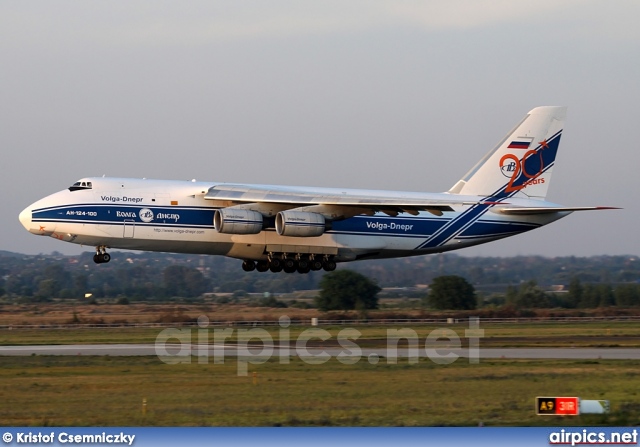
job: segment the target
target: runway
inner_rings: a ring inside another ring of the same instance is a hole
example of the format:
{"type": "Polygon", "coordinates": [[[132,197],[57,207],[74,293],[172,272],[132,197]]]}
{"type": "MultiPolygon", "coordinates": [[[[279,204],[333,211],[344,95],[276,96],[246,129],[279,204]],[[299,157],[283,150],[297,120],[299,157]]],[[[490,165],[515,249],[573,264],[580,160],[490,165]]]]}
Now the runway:
{"type": "Polygon", "coordinates": [[[338,347],[334,346],[322,347],[315,346],[297,349],[294,345],[290,347],[253,345],[243,346],[234,345],[166,344],[93,344],[79,345],[68,345],[0,346],[0,356],[25,356],[36,355],[69,356],[81,355],[94,356],[154,356],[179,358],[188,356],[221,357],[254,357],[291,356],[323,358],[365,357],[369,359],[395,357],[402,358],[415,357],[424,358],[443,357],[447,355],[465,358],[474,357],[481,359],[573,359],[640,360],[640,348],[480,348],[470,351],[466,348],[451,348],[444,346],[427,350],[423,347],[415,350],[403,348],[391,350],[384,348],[376,348],[338,347]]]}

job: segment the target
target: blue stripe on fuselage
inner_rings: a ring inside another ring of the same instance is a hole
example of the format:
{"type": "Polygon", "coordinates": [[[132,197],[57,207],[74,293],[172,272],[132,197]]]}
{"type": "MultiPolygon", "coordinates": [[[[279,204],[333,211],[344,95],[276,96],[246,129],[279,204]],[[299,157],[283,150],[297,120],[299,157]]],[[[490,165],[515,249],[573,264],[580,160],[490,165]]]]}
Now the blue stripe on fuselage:
{"type": "MultiPolygon", "coordinates": [[[[360,235],[380,235],[396,237],[418,238],[423,240],[422,248],[431,247],[455,233],[464,238],[491,237],[507,233],[519,233],[535,228],[540,225],[522,222],[482,221],[476,219],[490,206],[474,206],[456,219],[445,217],[423,217],[358,216],[333,223],[331,234],[360,235]]],[[[50,222],[115,225],[133,221],[136,225],[184,227],[213,228],[213,217],[215,209],[209,208],[188,208],[94,204],[81,204],[33,210],[33,222],[50,222]],[[148,222],[142,221],[139,211],[147,209],[153,213],[153,219],[148,222]],[[164,215],[177,216],[177,219],[157,218],[164,215]]]]}
{"type": "Polygon", "coordinates": [[[375,216],[357,216],[340,221],[336,221],[332,223],[332,232],[346,234],[377,234],[399,236],[424,237],[432,235],[450,220],[449,218],[433,218],[420,216],[414,217],[396,217],[377,215],[375,216]]]}
{"type": "Polygon", "coordinates": [[[154,226],[167,225],[206,227],[213,227],[213,217],[215,210],[211,208],[204,208],[193,207],[187,208],[150,206],[140,205],[135,206],[125,205],[97,204],[81,204],[75,205],[61,206],[32,210],[32,221],[37,222],[63,222],[76,223],[115,224],[132,221],[137,224],[154,226]]]}
{"type": "Polygon", "coordinates": [[[464,230],[489,209],[489,205],[474,205],[452,220],[438,232],[430,237],[429,239],[417,247],[417,249],[421,249],[435,247],[442,245],[451,239],[458,233],[464,230]]]}
{"type": "Polygon", "coordinates": [[[525,232],[542,226],[540,224],[520,222],[502,221],[494,221],[478,220],[457,236],[462,238],[477,237],[485,236],[490,237],[503,234],[512,234],[525,232]]]}

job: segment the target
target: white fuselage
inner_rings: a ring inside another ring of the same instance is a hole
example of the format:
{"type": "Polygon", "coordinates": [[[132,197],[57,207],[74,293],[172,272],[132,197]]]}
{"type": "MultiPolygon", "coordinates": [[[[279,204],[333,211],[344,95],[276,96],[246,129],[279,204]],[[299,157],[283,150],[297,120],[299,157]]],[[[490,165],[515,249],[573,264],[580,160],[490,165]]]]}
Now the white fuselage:
{"type": "MultiPolygon", "coordinates": [[[[89,246],[152,251],[220,255],[249,260],[265,260],[270,253],[328,255],[339,262],[364,259],[409,256],[441,252],[480,244],[531,230],[565,216],[567,212],[539,215],[507,216],[492,211],[492,206],[478,203],[478,196],[469,197],[469,205],[455,206],[453,212],[444,212],[441,216],[424,211],[415,215],[401,214],[396,217],[380,212],[370,216],[360,215],[330,222],[322,235],[311,237],[295,237],[279,235],[269,224],[257,234],[222,234],[214,228],[214,212],[222,206],[204,198],[207,190],[220,183],[107,178],[87,178],[90,188],[66,189],[38,201],[27,208],[20,215],[21,222],[31,233],[49,236],[63,241],[89,246]]],[[[446,200],[448,193],[439,194],[375,191],[377,196],[446,200]]],[[[372,191],[342,190],[326,188],[295,188],[298,191],[328,192],[361,195],[372,191]]],[[[532,206],[553,206],[547,202],[513,198],[508,201],[513,205],[532,206]]]]}

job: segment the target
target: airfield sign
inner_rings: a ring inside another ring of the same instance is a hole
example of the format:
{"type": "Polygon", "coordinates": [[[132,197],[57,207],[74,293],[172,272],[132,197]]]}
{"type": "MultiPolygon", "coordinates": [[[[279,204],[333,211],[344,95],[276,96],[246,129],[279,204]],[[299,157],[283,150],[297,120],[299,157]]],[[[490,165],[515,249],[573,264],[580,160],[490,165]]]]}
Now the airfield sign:
{"type": "Polygon", "coordinates": [[[579,397],[536,397],[536,407],[537,415],[579,415],[579,397]]]}

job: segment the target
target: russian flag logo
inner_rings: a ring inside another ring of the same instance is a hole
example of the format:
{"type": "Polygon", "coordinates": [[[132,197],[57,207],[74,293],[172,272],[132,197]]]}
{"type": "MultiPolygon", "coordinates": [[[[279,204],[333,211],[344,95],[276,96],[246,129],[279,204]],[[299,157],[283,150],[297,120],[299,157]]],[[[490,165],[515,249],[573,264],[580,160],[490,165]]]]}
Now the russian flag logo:
{"type": "Polygon", "coordinates": [[[530,141],[512,141],[508,146],[508,148],[513,149],[528,149],[531,143],[530,141]]]}

